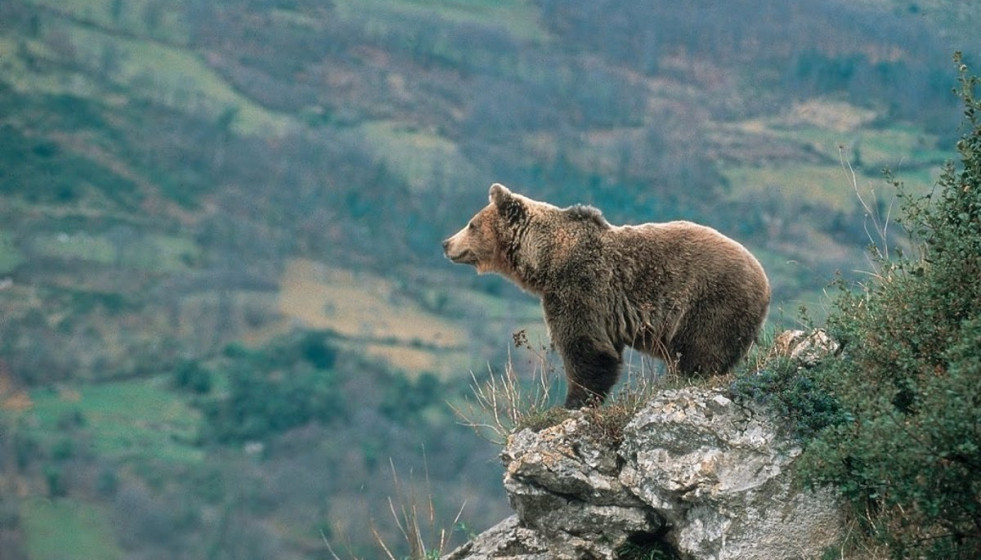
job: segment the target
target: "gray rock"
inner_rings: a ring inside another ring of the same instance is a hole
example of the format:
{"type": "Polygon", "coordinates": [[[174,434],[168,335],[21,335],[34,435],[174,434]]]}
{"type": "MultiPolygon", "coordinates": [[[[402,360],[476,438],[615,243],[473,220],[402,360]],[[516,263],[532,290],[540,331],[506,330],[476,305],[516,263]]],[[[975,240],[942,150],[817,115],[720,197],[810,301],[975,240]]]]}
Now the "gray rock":
{"type": "Polygon", "coordinates": [[[792,485],[792,464],[801,452],[800,447],[779,436],[777,428],[762,411],[738,405],[716,390],[690,388],[663,392],[648,403],[628,424],[620,454],[624,461],[619,480],[633,494],[652,507],[672,527],[664,536],[681,554],[700,559],[770,559],[819,557],[822,550],[840,538],[844,520],[838,499],[828,492],[815,493],[792,485]]]}
{"type": "Polygon", "coordinates": [[[717,560],[807,558],[820,557],[822,550],[840,540],[844,520],[839,502],[832,493],[807,491],[792,484],[792,466],[802,449],[782,437],[764,412],[732,401],[719,389],[690,388],[665,391],[655,396],[626,424],[621,441],[611,441],[592,425],[596,412],[575,412],[564,422],[537,432],[525,430],[512,434],[501,456],[506,466],[504,484],[516,514],[446,557],[453,560],[502,559],[614,559],[624,543],[659,540],[685,558],[717,560]]]}
{"type": "Polygon", "coordinates": [[[518,516],[513,515],[490,529],[479,535],[469,542],[443,557],[443,560],[552,560],[547,544],[535,531],[521,526],[518,516]]]}
{"type": "Polygon", "coordinates": [[[823,329],[816,329],[809,332],[800,330],[787,330],[778,335],[774,340],[774,350],[776,354],[786,356],[795,360],[803,366],[808,368],[813,366],[830,356],[837,355],[841,349],[841,345],[827,334],[823,329]]]}
{"type": "Polygon", "coordinates": [[[623,486],[619,479],[619,457],[614,449],[598,439],[590,430],[589,421],[582,412],[576,412],[571,419],[536,433],[528,429],[512,434],[502,455],[506,465],[504,484],[512,504],[524,526],[534,528],[548,543],[553,559],[615,558],[615,551],[631,534],[657,532],[663,525],[663,520],[623,486]]]}

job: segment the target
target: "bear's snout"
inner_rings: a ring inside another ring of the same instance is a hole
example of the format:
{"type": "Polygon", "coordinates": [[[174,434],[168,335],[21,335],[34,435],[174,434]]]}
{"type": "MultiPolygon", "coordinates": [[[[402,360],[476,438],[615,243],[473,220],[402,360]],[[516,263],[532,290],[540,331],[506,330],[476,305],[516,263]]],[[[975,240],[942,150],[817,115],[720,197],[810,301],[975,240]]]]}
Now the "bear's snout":
{"type": "Polygon", "coordinates": [[[445,257],[454,262],[460,264],[467,264],[476,265],[477,261],[477,257],[464,240],[459,239],[461,232],[443,241],[442,245],[445,257]]]}
{"type": "Polygon", "coordinates": [[[453,237],[445,239],[442,243],[442,246],[445,257],[453,261],[453,257],[451,254],[451,250],[453,239],[453,237]]]}
{"type": "Polygon", "coordinates": [[[453,241],[456,236],[455,235],[446,239],[442,242],[442,246],[444,254],[444,256],[453,261],[453,257],[451,254],[452,249],[453,241]]]}

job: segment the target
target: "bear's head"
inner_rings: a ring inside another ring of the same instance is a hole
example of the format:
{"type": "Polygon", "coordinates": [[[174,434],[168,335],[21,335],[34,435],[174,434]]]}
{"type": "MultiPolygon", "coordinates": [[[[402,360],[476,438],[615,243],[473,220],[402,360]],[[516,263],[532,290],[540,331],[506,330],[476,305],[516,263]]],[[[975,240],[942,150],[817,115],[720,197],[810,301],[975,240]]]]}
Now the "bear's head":
{"type": "Polygon", "coordinates": [[[513,193],[501,184],[493,184],[489,191],[489,204],[475,215],[464,228],[443,242],[444,255],[455,263],[474,265],[479,273],[495,272],[513,281],[522,288],[533,293],[541,293],[550,273],[549,268],[558,265],[573,252],[573,247],[592,232],[596,232],[609,227],[598,210],[583,205],[563,209],[513,193]]]}
{"type": "Polygon", "coordinates": [[[489,204],[475,215],[464,228],[443,242],[444,255],[455,263],[474,265],[479,273],[496,272],[507,276],[512,266],[507,254],[509,247],[514,247],[520,231],[529,219],[533,204],[540,204],[513,193],[501,184],[494,183],[489,189],[489,204]]]}

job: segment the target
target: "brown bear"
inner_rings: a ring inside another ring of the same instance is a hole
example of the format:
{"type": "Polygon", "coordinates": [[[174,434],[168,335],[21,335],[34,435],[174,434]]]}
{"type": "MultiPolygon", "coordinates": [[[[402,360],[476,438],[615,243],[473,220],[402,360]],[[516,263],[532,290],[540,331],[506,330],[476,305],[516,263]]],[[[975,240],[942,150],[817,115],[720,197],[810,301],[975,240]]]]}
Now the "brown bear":
{"type": "Polygon", "coordinates": [[[583,205],[561,208],[517,194],[496,183],[489,190],[490,204],[476,214],[462,230],[443,242],[444,253],[452,262],[474,265],[479,273],[496,272],[516,283],[521,288],[540,297],[551,341],[562,358],[568,382],[566,408],[601,404],[617,380],[625,345],[657,357],[687,375],[726,373],[745,355],[767,315],[771,290],[762,266],[742,245],[711,228],[684,221],[617,226],[609,224],[598,209],[583,205]]]}

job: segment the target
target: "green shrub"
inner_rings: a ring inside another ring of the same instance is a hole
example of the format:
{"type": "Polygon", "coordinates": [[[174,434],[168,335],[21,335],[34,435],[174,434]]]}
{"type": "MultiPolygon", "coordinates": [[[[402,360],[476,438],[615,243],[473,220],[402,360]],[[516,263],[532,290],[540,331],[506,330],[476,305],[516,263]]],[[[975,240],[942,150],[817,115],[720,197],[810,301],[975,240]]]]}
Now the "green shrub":
{"type": "Polygon", "coordinates": [[[68,492],[68,488],[65,479],[62,467],[53,464],[49,464],[44,467],[43,472],[44,478],[47,484],[48,492],[48,497],[53,498],[57,498],[66,496],[68,492]]]}
{"type": "Polygon", "coordinates": [[[856,291],[840,291],[829,318],[829,330],[845,346],[844,359],[824,362],[814,373],[821,386],[835,396],[849,419],[823,429],[808,445],[803,458],[803,475],[811,484],[831,484],[851,500],[866,521],[870,537],[886,544],[894,558],[981,558],[981,402],[981,153],[981,103],[978,99],[979,77],[969,76],[958,55],[960,94],[965,107],[962,135],[957,147],[962,163],[947,165],[932,195],[920,199],[904,196],[904,225],[922,253],[914,257],[880,258],[873,278],[856,291]]]}
{"type": "Polygon", "coordinates": [[[337,353],[336,349],[329,343],[327,338],[323,332],[311,332],[304,335],[299,343],[299,346],[302,357],[314,367],[318,369],[325,370],[333,368],[336,361],[337,353]]]}
{"type": "MultiPolygon", "coordinates": [[[[341,419],[347,414],[348,405],[340,389],[345,375],[333,368],[337,352],[325,333],[313,332],[285,337],[255,351],[238,345],[226,348],[228,388],[227,392],[201,404],[208,421],[206,438],[222,443],[237,443],[264,439],[310,422],[325,424],[341,419]]],[[[175,381],[180,385],[182,368],[178,368],[175,381]]],[[[198,374],[188,375],[191,388],[198,374]]]]}
{"type": "Polygon", "coordinates": [[[176,366],[172,374],[172,382],[175,388],[192,392],[199,395],[210,393],[212,386],[212,373],[198,362],[190,360],[182,360],[176,366]]]}
{"type": "Polygon", "coordinates": [[[410,423],[419,419],[419,415],[428,407],[443,402],[446,392],[438,378],[431,373],[426,372],[422,374],[414,381],[403,375],[393,375],[390,383],[385,387],[378,410],[388,419],[404,424],[410,423]]]}
{"type": "Polygon", "coordinates": [[[787,357],[771,356],[760,364],[760,369],[752,373],[737,376],[730,387],[730,393],[737,399],[751,400],[764,405],[790,430],[792,436],[803,441],[808,440],[827,427],[847,420],[847,415],[836,398],[815,380],[813,372],[805,368],[796,360],[787,357]]]}
{"type": "Polygon", "coordinates": [[[269,371],[244,364],[229,374],[229,393],[227,397],[212,402],[205,410],[213,437],[220,442],[241,442],[264,439],[270,436],[313,421],[326,424],[343,416],[346,408],[338,387],[339,377],[336,372],[300,366],[288,369],[269,371]]]}

